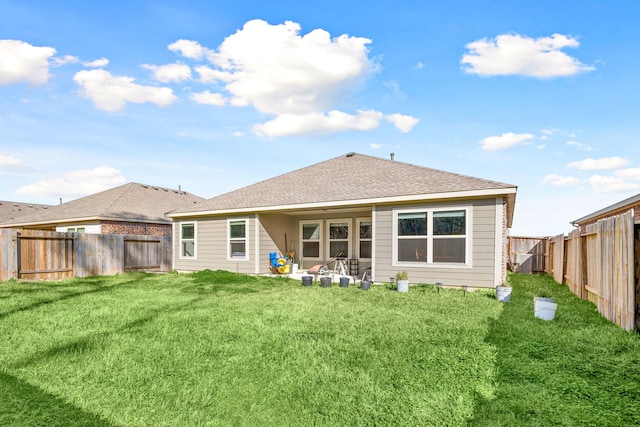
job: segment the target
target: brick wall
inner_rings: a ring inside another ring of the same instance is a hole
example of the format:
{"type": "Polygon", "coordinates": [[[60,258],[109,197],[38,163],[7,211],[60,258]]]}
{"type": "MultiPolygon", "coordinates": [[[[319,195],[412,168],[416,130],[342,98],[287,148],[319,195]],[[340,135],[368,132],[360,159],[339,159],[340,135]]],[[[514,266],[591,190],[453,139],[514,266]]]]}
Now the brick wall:
{"type": "Polygon", "coordinates": [[[164,236],[172,236],[172,224],[133,223],[129,222],[107,221],[102,221],[102,234],[118,234],[141,235],[164,236]]]}

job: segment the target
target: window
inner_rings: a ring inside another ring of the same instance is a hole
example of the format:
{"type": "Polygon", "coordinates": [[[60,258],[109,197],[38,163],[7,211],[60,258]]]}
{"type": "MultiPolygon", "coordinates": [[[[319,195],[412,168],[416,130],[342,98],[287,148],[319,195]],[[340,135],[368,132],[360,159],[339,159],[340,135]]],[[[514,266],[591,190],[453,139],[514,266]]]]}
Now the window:
{"type": "Polygon", "coordinates": [[[433,262],[444,262],[465,263],[466,229],[466,212],[463,210],[457,211],[442,211],[433,213],[433,262]]]}
{"type": "Polygon", "coordinates": [[[228,235],[229,237],[228,242],[229,258],[234,259],[247,259],[247,220],[229,220],[228,225],[228,235]]]}
{"type": "Polygon", "coordinates": [[[328,251],[327,258],[329,259],[338,257],[342,257],[344,258],[349,257],[350,251],[350,236],[351,220],[327,220],[327,231],[328,251]]]}
{"type": "Polygon", "coordinates": [[[301,234],[302,257],[305,259],[320,260],[321,253],[322,247],[321,249],[322,223],[319,221],[303,221],[300,223],[301,231],[300,236],[301,234]]]}
{"type": "Polygon", "coordinates": [[[357,257],[361,259],[371,259],[372,255],[372,223],[371,219],[358,219],[357,223],[358,225],[358,253],[357,257]]]}
{"type": "Polygon", "coordinates": [[[400,262],[406,261],[411,262],[426,262],[427,258],[428,236],[427,230],[428,218],[427,212],[417,212],[415,213],[402,213],[398,214],[398,219],[397,223],[398,227],[398,253],[397,260],[400,262]]]}
{"type": "Polygon", "coordinates": [[[180,258],[196,258],[195,232],[195,223],[180,223],[180,258]]]}
{"type": "Polygon", "coordinates": [[[464,264],[468,263],[468,252],[470,245],[469,229],[467,221],[469,214],[469,208],[462,209],[442,210],[411,210],[394,212],[395,219],[394,230],[396,241],[394,259],[396,263],[447,263],[464,264]]]}

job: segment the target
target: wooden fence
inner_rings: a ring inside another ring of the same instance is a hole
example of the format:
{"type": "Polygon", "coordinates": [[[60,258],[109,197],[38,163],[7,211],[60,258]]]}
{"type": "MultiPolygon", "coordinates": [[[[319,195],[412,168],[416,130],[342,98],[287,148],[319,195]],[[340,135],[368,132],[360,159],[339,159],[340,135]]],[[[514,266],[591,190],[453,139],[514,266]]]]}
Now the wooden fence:
{"type": "MultiPolygon", "coordinates": [[[[595,304],[602,316],[626,330],[636,329],[640,331],[640,227],[635,227],[632,210],[622,214],[598,221],[586,227],[586,231],[574,230],[567,236],[563,234],[546,238],[510,238],[509,248],[529,248],[526,256],[534,256],[545,260],[544,272],[551,274],[558,283],[565,283],[574,294],[595,304]],[[537,254],[536,248],[546,248],[544,256],[537,254]],[[546,244],[541,241],[546,240],[546,244]]],[[[532,268],[518,270],[525,273],[539,272],[532,268]]]]}
{"type": "Polygon", "coordinates": [[[171,237],[163,236],[69,233],[60,233],[47,231],[0,229],[0,280],[7,280],[11,278],[35,280],[54,280],[75,277],[109,275],[138,270],[165,272],[171,270],[171,237]]]}
{"type": "Polygon", "coordinates": [[[510,260],[517,268],[517,272],[528,273],[543,273],[547,264],[548,248],[548,241],[547,237],[518,237],[510,236],[508,240],[508,255],[510,260]]]}

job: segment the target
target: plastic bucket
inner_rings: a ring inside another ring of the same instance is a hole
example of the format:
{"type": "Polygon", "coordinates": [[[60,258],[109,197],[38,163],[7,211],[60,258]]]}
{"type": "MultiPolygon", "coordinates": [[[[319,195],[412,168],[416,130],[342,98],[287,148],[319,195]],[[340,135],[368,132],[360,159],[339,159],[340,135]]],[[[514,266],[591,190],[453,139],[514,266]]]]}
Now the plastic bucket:
{"type": "Polygon", "coordinates": [[[409,290],[409,281],[407,280],[398,280],[397,283],[397,288],[398,292],[408,292],[409,290]]]}
{"type": "Polygon", "coordinates": [[[349,277],[341,277],[340,280],[340,287],[344,288],[348,287],[350,279],[349,277]]]}
{"type": "Polygon", "coordinates": [[[311,286],[313,282],[313,276],[302,276],[302,285],[305,286],[311,286]]]}
{"type": "Polygon", "coordinates": [[[324,287],[330,287],[332,282],[332,281],[331,277],[321,277],[320,280],[321,286],[324,287]]]}
{"type": "Polygon", "coordinates": [[[543,320],[553,320],[555,316],[557,308],[557,304],[551,301],[547,298],[534,298],[534,316],[543,320]]]}
{"type": "Polygon", "coordinates": [[[497,287],[496,288],[496,297],[498,301],[505,302],[510,302],[510,298],[512,291],[512,287],[499,286],[497,287]]]}
{"type": "Polygon", "coordinates": [[[371,282],[366,280],[362,280],[364,281],[361,281],[361,285],[360,286],[362,290],[369,290],[370,286],[371,286],[371,282]]]}

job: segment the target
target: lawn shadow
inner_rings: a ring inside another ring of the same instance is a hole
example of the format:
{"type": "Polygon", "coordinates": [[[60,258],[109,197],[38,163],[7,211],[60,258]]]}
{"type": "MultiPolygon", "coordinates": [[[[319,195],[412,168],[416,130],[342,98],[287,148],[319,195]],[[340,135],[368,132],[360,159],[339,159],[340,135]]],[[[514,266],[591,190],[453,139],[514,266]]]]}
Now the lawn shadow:
{"type": "Polygon", "coordinates": [[[186,302],[186,303],[155,309],[146,315],[142,316],[112,330],[97,332],[79,338],[59,345],[53,346],[43,351],[37,352],[30,356],[21,359],[14,363],[13,367],[18,368],[22,368],[34,365],[58,357],[62,356],[86,354],[93,352],[99,351],[104,347],[102,343],[115,334],[125,332],[134,332],[138,330],[146,324],[151,322],[161,315],[182,310],[200,300],[200,298],[196,298],[186,302]]]}
{"type": "Polygon", "coordinates": [[[85,291],[77,292],[65,293],[55,298],[51,298],[35,302],[26,306],[22,307],[15,308],[15,309],[0,313],[0,320],[11,315],[35,309],[51,304],[58,302],[67,300],[79,297],[90,294],[104,292],[112,290],[114,286],[105,286],[96,288],[85,291]]]}
{"type": "Polygon", "coordinates": [[[86,411],[66,402],[59,398],[13,376],[0,371],[0,413],[0,425],[18,425],[59,427],[66,426],[111,427],[115,425],[97,415],[86,411]]]}

